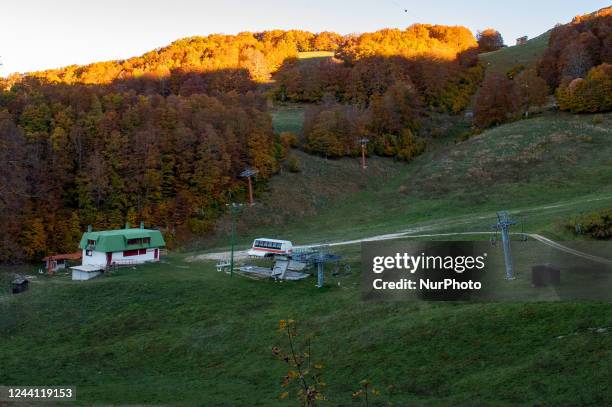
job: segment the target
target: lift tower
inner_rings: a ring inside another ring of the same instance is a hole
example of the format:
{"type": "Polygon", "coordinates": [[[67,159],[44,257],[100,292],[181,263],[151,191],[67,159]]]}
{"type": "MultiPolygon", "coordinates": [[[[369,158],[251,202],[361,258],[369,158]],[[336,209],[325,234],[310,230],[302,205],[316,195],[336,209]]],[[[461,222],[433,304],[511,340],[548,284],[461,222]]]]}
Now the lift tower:
{"type": "Polygon", "coordinates": [[[361,159],[362,169],[365,170],[366,168],[366,153],[365,155],[366,146],[369,141],[369,139],[364,137],[358,140],[360,144],[361,148],[361,159]]]}
{"type": "Polygon", "coordinates": [[[507,211],[501,211],[497,213],[498,222],[494,225],[492,225],[492,229],[497,232],[501,232],[504,251],[504,256],[506,272],[506,279],[511,280],[515,279],[513,271],[511,251],[510,244],[510,237],[509,230],[510,226],[515,224],[518,222],[514,219],[510,219],[507,211]]]}
{"type": "Polygon", "coordinates": [[[253,195],[252,179],[251,179],[254,175],[258,173],[258,170],[250,168],[246,168],[243,172],[240,173],[240,177],[245,178],[247,178],[248,182],[249,196],[249,205],[251,206],[254,204],[253,195]]]}

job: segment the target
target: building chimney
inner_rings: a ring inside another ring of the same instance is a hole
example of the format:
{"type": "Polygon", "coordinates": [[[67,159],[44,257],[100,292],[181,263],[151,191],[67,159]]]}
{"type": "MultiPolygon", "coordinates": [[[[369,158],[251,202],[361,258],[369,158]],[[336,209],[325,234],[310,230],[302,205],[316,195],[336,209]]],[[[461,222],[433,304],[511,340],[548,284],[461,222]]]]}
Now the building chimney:
{"type": "Polygon", "coordinates": [[[91,223],[89,226],[88,224],[87,231],[88,232],[92,232],[93,230],[91,223]]]}
{"type": "Polygon", "coordinates": [[[141,221],[140,224],[140,229],[144,229],[144,221],[141,221]]]}
{"type": "Polygon", "coordinates": [[[131,223],[127,222],[125,224],[125,229],[129,229],[130,228],[130,224],[131,223]]]}

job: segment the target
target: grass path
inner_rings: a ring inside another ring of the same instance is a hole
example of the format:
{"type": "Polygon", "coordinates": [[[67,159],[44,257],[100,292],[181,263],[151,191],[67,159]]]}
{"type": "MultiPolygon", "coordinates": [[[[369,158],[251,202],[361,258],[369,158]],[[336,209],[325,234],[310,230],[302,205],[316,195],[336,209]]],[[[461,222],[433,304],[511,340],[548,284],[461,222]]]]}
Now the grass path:
{"type": "MultiPolygon", "coordinates": [[[[298,248],[305,248],[326,245],[332,247],[353,245],[365,242],[389,240],[414,237],[413,238],[484,234],[489,235],[493,233],[488,231],[472,231],[424,234],[420,232],[442,230],[451,225],[456,226],[473,224],[474,220],[494,219],[495,213],[488,212],[477,216],[473,215],[438,219],[432,222],[425,222],[397,232],[369,236],[356,239],[327,242],[319,242],[294,246],[298,248]]],[[[607,259],[574,250],[537,233],[526,233],[526,235],[547,245],[562,251],[592,260],[612,265],[612,260],[607,259]]],[[[528,210],[532,212],[538,212],[574,206],[578,203],[586,203],[607,200],[612,200],[612,196],[607,196],[575,201],[562,202],[517,210],[509,210],[510,215],[528,210]]],[[[230,251],[221,251],[188,256],[186,261],[213,260],[222,260],[230,257],[230,251]]],[[[239,250],[234,252],[235,260],[242,260],[248,257],[247,250],[239,250]]]]}

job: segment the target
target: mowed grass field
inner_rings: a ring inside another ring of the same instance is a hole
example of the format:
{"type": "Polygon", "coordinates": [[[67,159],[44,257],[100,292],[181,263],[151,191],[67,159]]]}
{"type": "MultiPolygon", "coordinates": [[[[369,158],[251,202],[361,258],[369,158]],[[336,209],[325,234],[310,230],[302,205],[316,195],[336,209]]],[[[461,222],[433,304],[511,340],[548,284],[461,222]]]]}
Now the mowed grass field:
{"type": "Polygon", "coordinates": [[[612,336],[591,329],[612,326],[610,303],[587,302],[471,304],[467,303],[361,302],[356,247],[343,251],[356,271],[336,277],[329,275],[327,288],[315,289],[313,278],[295,283],[256,281],[216,272],[212,263],[185,263],[182,256],[167,256],[162,263],[121,270],[112,276],[86,282],[72,282],[66,277],[38,277],[27,293],[0,299],[0,383],[14,385],[76,385],[78,405],[128,405],[243,406],[296,405],[296,401],[278,399],[286,367],[272,356],[272,346],[287,346],[278,330],[279,319],[296,319],[301,335],[312,336],[311,351],[314,360],[323,364],[325,406],[358,405],[351,397],[362,379],[368,379],[383,392],[371,405],[476,405],[605,405],[610,396],[612,336]]]}

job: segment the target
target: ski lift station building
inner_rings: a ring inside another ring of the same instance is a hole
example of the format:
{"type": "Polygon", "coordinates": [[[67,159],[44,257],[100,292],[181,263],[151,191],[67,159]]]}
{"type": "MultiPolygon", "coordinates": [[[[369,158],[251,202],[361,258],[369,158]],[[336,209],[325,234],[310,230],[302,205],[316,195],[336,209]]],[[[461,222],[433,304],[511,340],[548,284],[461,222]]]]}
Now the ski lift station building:
{"type": "Polygon", "coordinates": [[[108,267],[132,265],[160,261],[160,249],[165,246],[165,242],[160,231],[151,229],[137,228],[130,228],[127,224],[125,229],[101,231],[92,231],[90,227],[83,235],[79,246],[82,251],[82,265],[72,267],[72,280],[87,280],[97,276],[108,267]]]}

